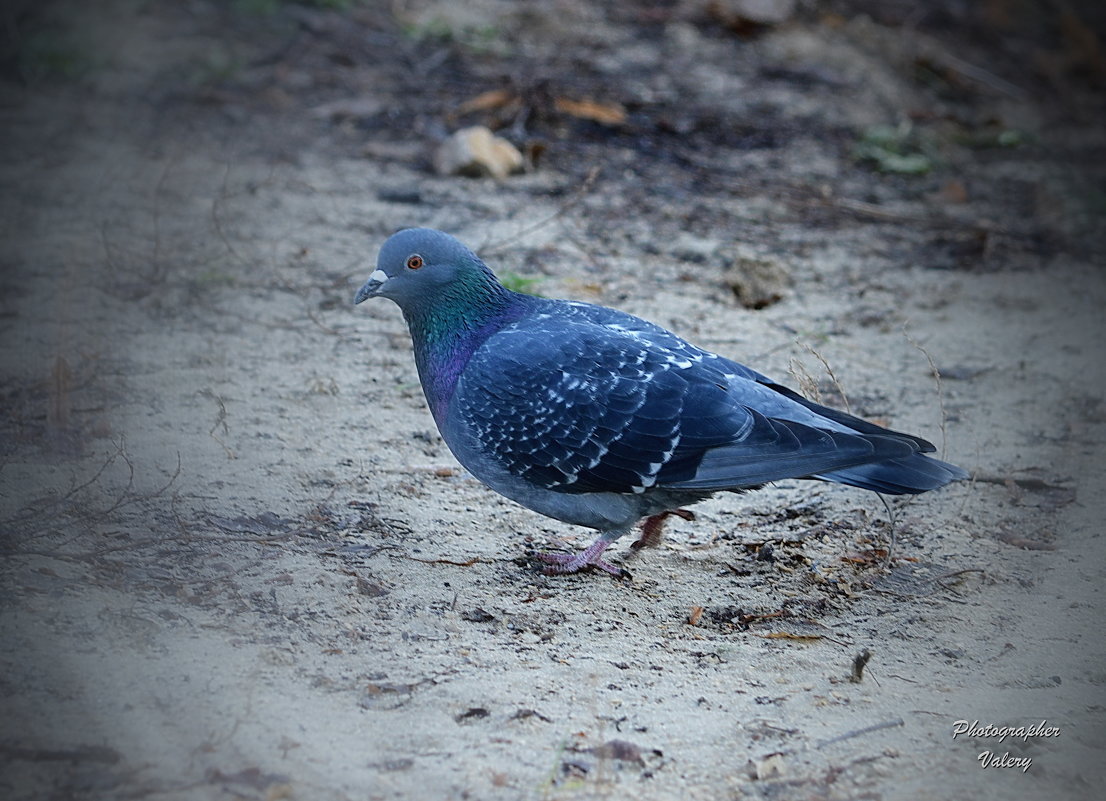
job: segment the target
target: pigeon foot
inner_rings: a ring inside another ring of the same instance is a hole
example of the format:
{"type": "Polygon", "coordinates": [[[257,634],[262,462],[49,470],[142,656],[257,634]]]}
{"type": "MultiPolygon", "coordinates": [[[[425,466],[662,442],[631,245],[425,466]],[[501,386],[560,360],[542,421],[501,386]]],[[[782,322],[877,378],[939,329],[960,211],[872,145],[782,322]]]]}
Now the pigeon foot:
{"type": "Polygon", "coordinates": [[[695,520],[695,514],[688,509],[682,509],[667,510],[646,518],[641,527],[642,532],[640,538],[630,545],[631,549],[638,550],[651,547],[656,547],[661,543],[664,523],[669,516],[677,516],[685,520],[691,521],[695,520]]]}
{"type": "Polygon", "coordinates": [[[618,578],[630,578],[629,572],[599,558],[609,545],[609,541],[600,538],[585,550],[570,554],[556,553],[539,553],[538,558],[547,565],[543,571],[546,575],[559,575],[575,573],[586,568],[592,567],[600,569],[618,578]]]}

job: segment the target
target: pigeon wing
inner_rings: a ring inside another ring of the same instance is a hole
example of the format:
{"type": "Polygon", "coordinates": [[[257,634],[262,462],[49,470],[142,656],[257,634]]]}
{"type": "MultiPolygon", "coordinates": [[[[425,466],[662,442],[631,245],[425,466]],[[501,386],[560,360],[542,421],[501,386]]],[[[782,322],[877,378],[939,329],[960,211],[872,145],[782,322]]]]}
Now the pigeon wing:
{"type": "Polygon", "coordinates": [[[566,493],[606,492],[641,493],[654,486],[706,491],[751,487],[782,478],[808,476],[879,459],[909,455],[917,448],[898,440],[824,429],[762,413],[755,407],[760,391],[743,398],[742,386],[756,381],[722,371],[730,363],[677,339],[679,350],[635,332],[586,320],[550,316],[507,327],[483,345],[468,363],[455,392],[451,411],[481,444],[483,456],[539,487],[566,493]]]}
{"type": "Polygon", "coordinates": [[[677,445],[686,383],[665,369],[663,354],[642,347],[638,341],[571,319],[556,326],[538,325],[507,327],[474,354],[457,385],[451,409],[479,441],[486,457],[539,487],[565,492],[640,492],[651,485],[677,445]]]}

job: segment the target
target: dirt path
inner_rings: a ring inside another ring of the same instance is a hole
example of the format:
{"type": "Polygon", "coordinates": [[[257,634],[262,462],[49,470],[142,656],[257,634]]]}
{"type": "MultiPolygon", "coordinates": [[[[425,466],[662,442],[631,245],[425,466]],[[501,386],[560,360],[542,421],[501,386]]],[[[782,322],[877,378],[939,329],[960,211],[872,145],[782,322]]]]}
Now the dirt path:
{"type": "Polygon", "coordinates": [[[1049,24],[1035,41],[1018,20],[958,19],[948,8],[908,21],[852,3],[795,12],[784,24],[738,30],[699,7],[481,2],[454,13],[451,4],[360,4],[339,11],[279,4],[107,4],[97,13],[61,3],[13,15],[19,35],[2,85],[4,197],[0,620],[0,794],[9,799],[404,798],[1094,798],[1106,777],[1103,492],[1103,165],[1095,50],[1071,48],[1061,31],[1093,31],[1093,18],[1049,24]],[[529,290],[625,308],[862,416],[931,438],[976,480],[895,505],[897,543],[887,568],[887,512],[870,493],[796,482],[700,504],[696,522],[672,521],[664,547],[623,558],[634,579],[541,576],[528,553],[583,544],[591,534],[544,519],[492,494],[455,465],[425,409],[399,312],[389,303],[349,304],[386,235],[414,223],[448,229],[529,290]],[[536,161],[536,169],[500,182],[434,176],[429,158],[444,133],[471,122],[496,125],[536,161]],[[730,285],[765,276],[783,298],[756,309],[742,306],[730,285]],[[982,728],[1044,722],[1057,733],[1000,739],[982,728]],[[625,114],[615,126],[587,118],[598,108],[625,114]],[[860,683],[849,680],[856,656],[871,652],[860,683]],[[1023,762],[982,768],[986,752],[1023,762]]]}

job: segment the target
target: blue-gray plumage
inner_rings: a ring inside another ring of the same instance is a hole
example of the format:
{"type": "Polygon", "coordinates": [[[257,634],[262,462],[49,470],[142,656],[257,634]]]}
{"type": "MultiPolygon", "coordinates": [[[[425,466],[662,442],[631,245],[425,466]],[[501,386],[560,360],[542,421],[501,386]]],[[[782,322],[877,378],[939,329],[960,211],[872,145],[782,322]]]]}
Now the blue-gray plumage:
{"type": "Polygon", "coordinates": [[[431,229],[404,229],[383,244],[375,270],[355,297],[355,304],[374,296],[389,297],[400,306],[412,337],[415,359],[425,396],[445,443],[468,470],[496,491],[543,515],[601,531],[595,544],[577,554],[542,554],[550,572],[569,573],[591,565],[620,576],[624,572],[599,558],[608,545],[644,520],[642,545],[656,541],[665,515],[691,516],[681,508],[720,491],[742,491],[785,478],[821,479],[890,494],[920,493],[968,476],[961,468],[925,455],[935,449],[929,442],[814,403],[741,364],[696,347],[663,328],[623,312],[585,303],[540,298],[507,290],[477,256],[450,235],[431,229]]]}

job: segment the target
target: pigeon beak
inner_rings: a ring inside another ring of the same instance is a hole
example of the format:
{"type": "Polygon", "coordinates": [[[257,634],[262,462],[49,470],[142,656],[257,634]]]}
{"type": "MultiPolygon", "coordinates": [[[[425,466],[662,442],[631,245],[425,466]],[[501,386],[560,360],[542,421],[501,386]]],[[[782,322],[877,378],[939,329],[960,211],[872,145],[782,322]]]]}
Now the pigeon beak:
{"type": "Polygon", "coordinates": [[[381,288],[388,279],[387,273],[377,268],[370,276],[366,282],[358,291],[354,299],[354,305],[359,304],[365,300],[379,294],[381,288]]]}

